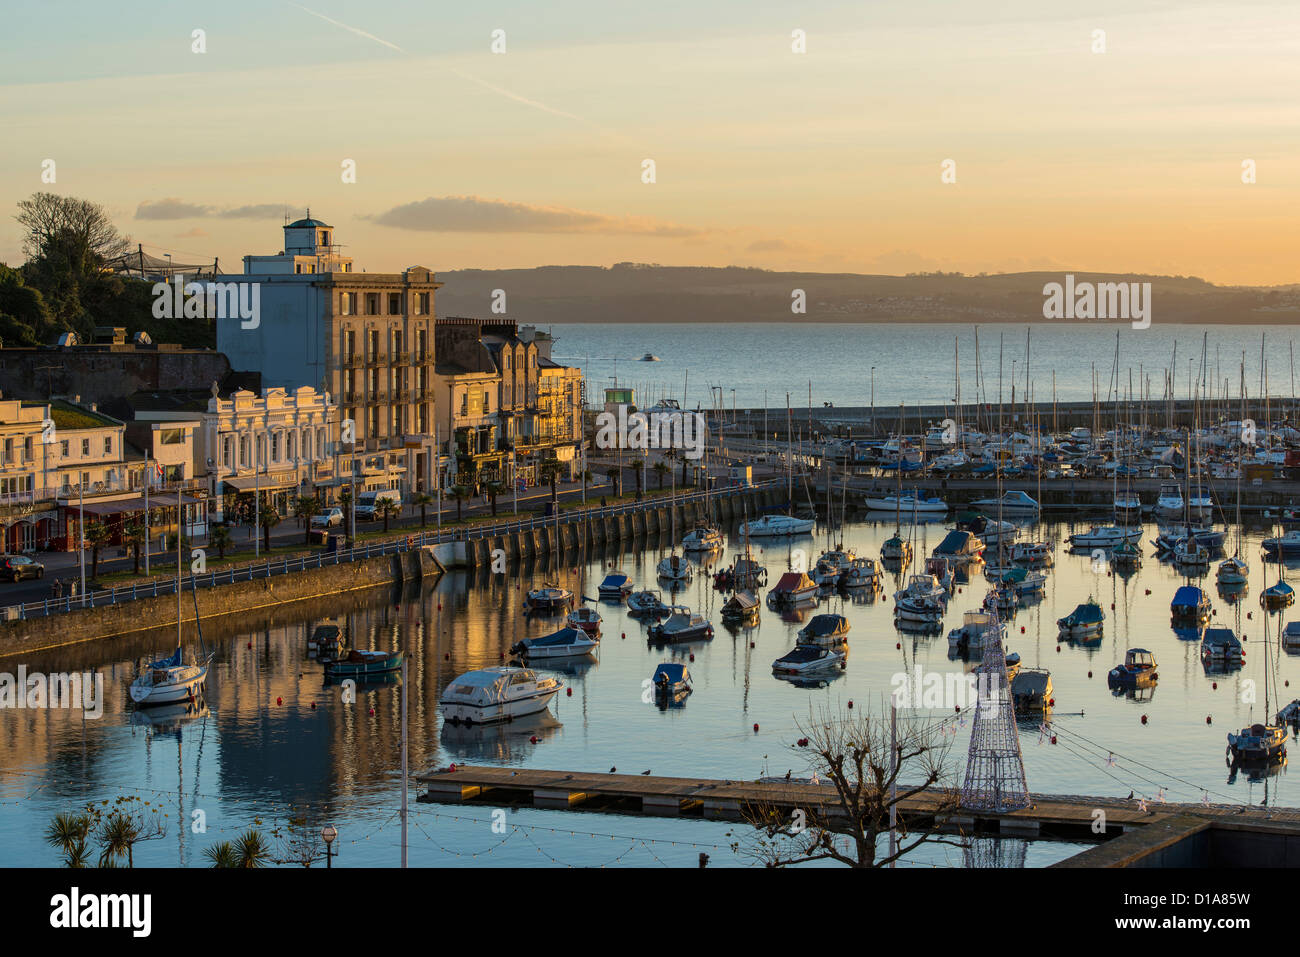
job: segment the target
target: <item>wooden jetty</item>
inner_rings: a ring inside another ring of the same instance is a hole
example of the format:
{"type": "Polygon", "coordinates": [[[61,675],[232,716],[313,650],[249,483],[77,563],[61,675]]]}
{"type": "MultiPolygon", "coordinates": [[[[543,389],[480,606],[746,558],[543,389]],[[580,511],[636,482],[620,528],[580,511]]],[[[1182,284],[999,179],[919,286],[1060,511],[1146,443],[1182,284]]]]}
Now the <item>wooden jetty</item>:
{"type": "MultiPolygon", "coordinates": [[[[838,803],[833,786],[795,781],[753,781],[478,766],[457,766],[416,775],[428,788],[418,800],[433,803],[474,803],[491,806],[531,806],[540,808],[728,820],[741,820],[746,806],[770,807],[785,811],[815,809],[832,816],[838,803]]],[[[1148,802],[1145,809],[1135,800],[1086,796],[1033,795],[1031,808],[1004,814],[961,809],[948,820],[949,830],[1034,838],[1103,841],[1127,832],[1192,816],[1207,826],[1251,824],[1300,829],[1300,809],[1257,808],[1232,805],[1192,805],[1148,802]]],[[[943,795],[931,791],[900,804],[900,812],[913,818],[914,826],[932,814],[943,795]]]]}

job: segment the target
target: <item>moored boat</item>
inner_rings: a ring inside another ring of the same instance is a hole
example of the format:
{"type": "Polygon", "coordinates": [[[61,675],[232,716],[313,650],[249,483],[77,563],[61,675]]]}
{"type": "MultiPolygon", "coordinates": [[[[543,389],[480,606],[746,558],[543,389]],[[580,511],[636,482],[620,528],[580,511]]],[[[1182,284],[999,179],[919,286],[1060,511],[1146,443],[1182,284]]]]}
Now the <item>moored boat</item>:
{"type": "Polygon", "coordinates": [[[509,666],[500,666],[468,672],[454,679],[442,693],[440,705],[444,718],[453,723],[474,724],[510,720],[542,711],[562,688],[561,682],[553,677],[540,675],[532,669],[509,666]]]}
{"type": "Polygon", "coordinates": [[[601,599],[621,601],[629,595],[633,589],[629,576],[619,570],[607,574],[598,586],[598,595],[601,599]]]}
{"type": "Polygon", "coordinates": [[[568,626],[548,635],[522,639],[511,647],[512,654],[530,659],[579,657],[591,654],[599,643],[598,637],[579,627],[568,626]]]}
{"type": "Polygon", "coordinates": [[[567,608],[573,600],[573,594],[570,590],[547,582],[543,587],[529,590],[526,596],[526,608],[529,612],[548,613],[557,613],[567,608]]]}
{"type": "Polygon", "coordinates": [[[566,619],[566,623],[571,627],[582,629],[589,634],[599,635],[602,622],[602,616],[593,608],[582,606],[570,612],[566,619]]]}
{"type": "Polygon", "coordinates": [[[672,606],[671,613],[667,619],[650,627],[649,634],[651,640],[662,643],[712,638],[714,634],[713,626],[701,615],[694,613],[688,606],[672,606]]]}
{"type": "Polygon", "coordinates": [[[670,606],[663,602],[661,591],[649,589],[641,589],[628,596],[627,603],[629,614],[635,616],[659,616],[668,614],[671,610],[670,606]]]}
{"type": "Polygon", "coordinates": [[[1062,637],[1079,638],[1096,636],[1102,632],[1104,621],[1104,611],[1098,603],[1090,598],[1088,602],[1078,605],[1072,613],[1058,620],[1057,624],[1062,637]]]}
{"type": "Polygon", "coordinates": [[[345,657],[329,660],[324,663],[325,674],[327,678],[359,677],[384,674],[400,670],[405,653],[401,651],[388,652],[377,650],[366,650],[353,648],[345,657]]]}
{"type": "Polygon", "coordinates": [[[796,518],[787,515],[769,514],[742,524],[741,533],[749,537],[776,537],[791,536],[811,532],[815,524],[813,520],[796,518]]]}
{"type": "Polygon", "coordinates": [[[784,675],[802,675],[841,667],[845,659],[844,651],[813,645],[799,645],[773,662],[772,669],[775,674],[784,675]]]}
{"type": "Polygon", "coordinates": [[[1108,682],[1111,687],[1148,687],[1155,684],[1158,678],[1155,657],[1150,651],[1140,648],[1131,648],[1126,651],[1124,663],[1112,669],[1108,674],[1108,682]]]}
{"type": "Polygon", "coordinates": [[[819,614],[814,616],[806,626],[797,633],[797,645],[816,645],[822,647],[836,647],[847,642],[846,636],[850,628],[850,623],[844,616],[836,614],[819,614]]]}

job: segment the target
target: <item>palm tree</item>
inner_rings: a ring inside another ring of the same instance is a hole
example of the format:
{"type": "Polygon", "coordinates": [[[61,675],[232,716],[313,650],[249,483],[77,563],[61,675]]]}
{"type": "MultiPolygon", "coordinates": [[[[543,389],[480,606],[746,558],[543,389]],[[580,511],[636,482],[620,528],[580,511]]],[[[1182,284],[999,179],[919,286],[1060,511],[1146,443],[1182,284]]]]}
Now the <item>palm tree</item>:
{"type": "Polygon", "coordinates": [[[269,554],[271,550],[270,539],[271,529],[280,523],[282,519],[278,511],[274,505],[264,502],[259,510],[259,523],[262,530],[264,546],[264,550],[269,554]]]}
{"type": "Polygon", "coordinates": [[[124,525],[124,541],[132,548],[133,556],[133,574],[139,574],[140,566],[141,549],[146,539],[146,528],[142,519],[133,519],[124,525]]]}
{"type": "Polygon", "coordinates": [[[664,460],[659,460],[651,467],[657,476],[659,490],[663,490],[665,478],[671,473],[671,468],[664,460]]]}
{"type": "Polygon", "coordinates": [[[470,497],[470,490],[468,486],[456,484],[447,489],[449,494],[456,502],[457,506],[457,520],[460,521],[462,517],[462,503],[470,497]]]}
{"type": "Polygon", "coordinates": [[[420,508],[421,526],[423,529],[427,524],[427,506],[433,503],[434,499],[428,493],[421,492],[413,496],[412,503],[420,508]]]}
{"type": "Polygon", "coordinates": [[[400,506],[388,498],[383,498],[376,503],[375,510],[378,515],[383,519],[385,533],[389,532],[389,524],[390,518],[400,515],[400,506]]]}
{"type": "Polygon", "coordinates": [[[85,868],[88,859],[86,842],[91,826],[91,819],[86,815],[77,815],[59,812],[46,830],[45,837],[47,843],[61,852],[65,858],[65,864],[71,868],[85,868]]]}
{"type": "Polygon", "coordinates": [[[111,532],[107,525],[101,522],[93,522],[84,527],[83,536],[84,542],[90,545],[92,550],[92,567],[91,578],[97,578],[97,567],[100,549],[103,545],[107,544],[111,537],[111,532]]]}
{"type": "Polygon", "coordinates": [[[305,544],[310,544],[311,538],[311,517],[319,512],[321,508],[320,499],[315,495],[297,497],[293,503],[295,517],[304,519],[305,529],[305,544]]]}
{"type": "Polygon", "coordinates": [[[497,498],[506,491],[506,487],[500,482],[493,481],[488,483],[485,490],[489,500],[492,517],[496,517],[497,513],[497,498]]]}
{"type": "Polygon", "coordinates": [[[212,527],[209,532],[208,541],[210,546],[216,548],[219,554],[219,558],[224,559],[226,549],[230,547],[232,543],[232,535],[228,526],[223,524],[212,527]]]}
{"type": "Polygon", "coordinates": [[[133,867],[133,845],[143,837],[140,825],[130,815],[118,812],[114,812],[101,823],[97,838],[101,846],[101,853],[98,863],[98,867],[115,867],[121,859],[125,859],[128,867],[133,867]]]}
{"type": "Polygon", "coordinates": [[[203,850],[204,857],[210,861],[213,868],[224,869],[232,869],[240,866],[238,855],[233,844],[229,841],[224,841],[203,850]]]}
{"type": "Polygon", "coordinates": [[[249,829],[234,842],[234,849],[238,862],[236,866],[243,868],[256,868],[265,866],[270,860],[270,848],[260,833],[254,829],[249,829]]]}
{"type": "Polygon", "coordinates": [[[584,499],[587,491],[588,484],[593,480],[594,476],[592,470],[588,468],[584,468],[580,474],[584,499]]]}

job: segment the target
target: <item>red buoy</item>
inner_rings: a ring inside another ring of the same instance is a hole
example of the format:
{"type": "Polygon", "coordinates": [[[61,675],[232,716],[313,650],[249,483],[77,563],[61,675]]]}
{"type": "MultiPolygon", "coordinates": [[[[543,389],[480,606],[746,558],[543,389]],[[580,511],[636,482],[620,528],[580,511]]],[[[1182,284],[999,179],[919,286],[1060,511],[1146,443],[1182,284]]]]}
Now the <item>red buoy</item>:
{"type": "Polygon", "coordinates": [[[1144,725],[1148,723],[1148,719],[1147,715],[1143,714],[1141,717],[1141,723],[1144,725]]]}
{"type": "Polygon", "coordinates": [[[277,705],[282,705],[282,699],[281,697],[277,697],[277,705]]]}
{"type": "Polygon", "coordinates": [[[1212,723],[1212,721],[1211,716],[1207,715],[1206,718],[1206,724],[1208,725],[1212,723]]]}
{"type": "Polygon", "coordinates": [[[1217,690],[1217,682],[1213,682],[1212,684],[1212,688],[1213,690],[1217,690]]]}
{"type": "Polygon", "coordinates": [[[1088,678],[1092,679],[1093,675],[1093,674],[1091,670],[1087,673],[1088,678]]]}
{"type": "Polygon", "coordinates": [[[850,699],[847,703],[847,707],[851,710],[854,706],[853,701],[850,699]]]}
{"type": "Polygon", "coordinates": [[[695,657],[693,653],[692,652],[689,656],[689,661],[694,662],[695,661],[695,657]]]}
{"type": "Polygon", "coordinates": [[[1052,745],[1056,745],[1057,743],[1057,737],[1054,735],[1052,735],[1050,741],[1052,745]]]}
{"type": "Polygon", "coordinates": [[[570,697],[572,696],[572,689],[573,688],[570,687],[566,688],[566,695],[570,697]]]}
{"type": "Polygon", "coordinates": [[[756,734],[759,730],[759,725],[760,724],[756,723],[753,726],[753,730],[756,734]]]}
{"type": "Polygon", "coordinates": [[[530,743],[534,744],[538,743],[539,738],[535,735],[534,735],[530,737],[530,743]]]}

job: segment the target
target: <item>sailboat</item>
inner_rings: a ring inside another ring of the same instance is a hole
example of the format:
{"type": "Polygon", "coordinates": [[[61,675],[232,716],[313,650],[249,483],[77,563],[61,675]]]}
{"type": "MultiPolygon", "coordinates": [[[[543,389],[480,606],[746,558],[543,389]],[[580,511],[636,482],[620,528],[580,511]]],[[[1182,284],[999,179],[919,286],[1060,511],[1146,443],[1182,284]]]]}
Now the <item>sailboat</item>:
{"type": "MultiPolygon", "coordinates": [[[[1248,565],[1241,557],[1243,546],[1243,531],[1241,513],[1241,483],[1243,438],[1239,433],[1238,439],[1236,506],[1236,526],[1237,530],[1236,549],[1233,556],[1220,563],[1217,570],[1217,580],[1220,586],[1235,588],[1246,584],[1248,576],[1248,565]]],[[[1245,419],[1244,368],[1244,361],[1241,368],[1241,401],[1242,407],[1241,420],[1245,419]]]]}
{"type": "MultiPolygon", "coordinates": [[[[1268,763],[1279,762],[1285,759],[1288,734],[1285,724],[1256,724],[1243,728],[1238,734],[1228,733],[1228,753],[1232,763],[1268,763]]],[[[1271,710],[1270,704],[1271,698],[1268,629],[1268,616],[1264,616],[1264,651],[1265,693],[1264,712],[1266,722],[1271,710]]]]}
{"type": "Polygon", "coordinates": [[[912,556],[912,549],[910,541],[903,539],[901,535],[901,505],[902,501],[901,482],[903,452],[901,434],[905,406],[900,405],[900,435],[898,453],[898,461],[896,470],[898,489],[895,496],[896,526],[894,535],[882,544],[881,553],[881,558],[886,561],[892,561],[904,564],[910,563],[912,556]]]}
{"type": "Polygon", "coordinates": [[[208,652],[203,644],[197,599],[197,582],[192,579],[194,586],[195,619],[201,649],[199,657],[191,664],[184,664],[181,644],[183,619],[181,607],[182,590],[181,583],[181,540],[183,536],[183,523],[181,493],[177,492],[177,646],[171,656],[151,662],[131,684],[129,690],[132,701],[141,706],[167,705],[196,700],[202,695],[209,666],[214,655],[208,652]]]}

